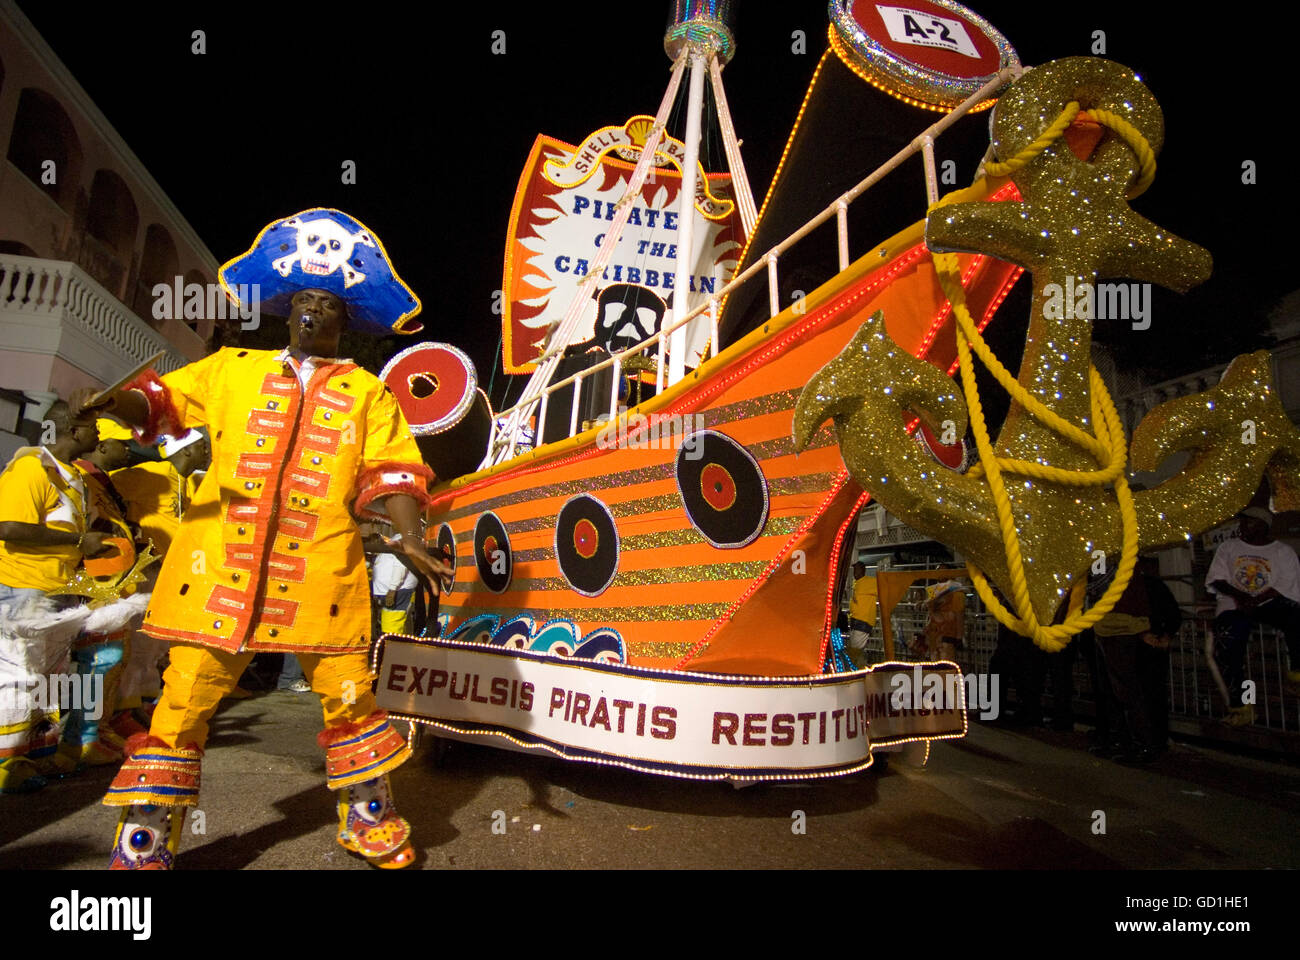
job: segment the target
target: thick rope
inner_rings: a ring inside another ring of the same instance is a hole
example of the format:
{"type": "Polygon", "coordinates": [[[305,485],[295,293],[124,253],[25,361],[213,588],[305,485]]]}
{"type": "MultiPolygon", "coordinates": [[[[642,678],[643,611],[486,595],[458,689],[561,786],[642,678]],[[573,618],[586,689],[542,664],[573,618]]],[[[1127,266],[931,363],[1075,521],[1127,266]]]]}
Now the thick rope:
{"type": "Polygon", "coordinates": [[[1060,418],[1017,383],[995,359],[994,377],[1025,410],[1051,426],[1050,420],[1060,421],[1090,441],[1083,445],[1097,458],[1101,469],[1094,471],[1072,471],[997,456],[993,449],[974,375],[972,351],[992,357],[965,303],[957,257],[953,254],[933,254],[943,288],[953,306],[962,381],[980,462],[971,474],[986,474],[1003,542],[1016,614],[1009,612],[993,593],[984,574],[973,564],[968,564],[968,574],[988,609],[1006,626],[1033,639],[1036,644],[1051,653],[1063,649],[1071,636],[1094,625],[1114,607],[1130,581],[1138,554],[1137,519],[1130,491],[1123,473],[1127,453],[1122,424],[1103,381],[1095,367],[1090,367],[1091,409],[1097,435],[1093,438],[1060,418]],[[1029,476],[1079,487],[1115,485],[1121,515],[1122,543],[1121,560],[1113,582],[1100,600],[1084,613],[1072,610],[1062,624],[1045,626],[1039,622],[1033,610],[1011,501],[1005,490],[1003,473],[1029,476]],[[1050,416],[1039,417],[1040,409],[1050,416]]]}
{"type": "Polygon", "coordinates": [[[1016,172],[1038,156],[1064,134],[1065,130],[1078,118],[1089,119],[1113,131],[1132,149],[1139,164],[1138,178],[1126,194],[1130,200],[1145,192],[1154,179],[1156,168],[1155,155],[1145,137],[1125,119],[1112,111],[1098,109],[1082,112],[1077,101],[1071,101],[1053,123],[1036,139],[1007,161],[986,163],[984,167],[986,174],[1001,177],[1016,172]]]}
{"type": "Polygon", "coordinates": [[[992,176],[1006,176],[1022,168],[1031,160],[1035,158],[1060,137],[1080,112],[1079,102],[1071,101],[1057,119],[1036,139],[1029,144],[1014,157],[1005,162],[990,162],[985,165],[985,172],[992,176]]]}

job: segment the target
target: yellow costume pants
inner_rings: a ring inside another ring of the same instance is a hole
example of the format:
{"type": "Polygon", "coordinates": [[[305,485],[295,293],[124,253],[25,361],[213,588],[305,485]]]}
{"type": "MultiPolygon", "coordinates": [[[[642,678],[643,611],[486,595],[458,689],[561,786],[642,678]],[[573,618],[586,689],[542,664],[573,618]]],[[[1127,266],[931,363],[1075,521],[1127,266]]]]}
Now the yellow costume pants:
{"type": "MultiPolygon", "coordinates": [[[[153,715],[150,733],[174,748],[183,748],[194,742],[202,750],[208,737],[208,722],[224,696],[233,690],[253,656],[253,652],[231,654],[198,645],[176,643],[171,646],[169,666],[164,674],[162,695],[153,715]]],[[[312,690],[321,697],[325,727],[358,722],[376,710],[366,652],[332,655],[296,654],[312,690]]]]}
{"type": "MultiPolygon", "coordinates": [[[[209,733],[208,723],[224,695],[232,691],[254,653],[230,654],[198,645],[173,643],[170,664],[165,673],[162,696],[154,712],[148,738],[124,763],[103,801],[109,805],[150,804],[172,806],[196,805],[198,799],[202,751],[209,733]]],[[[335,790],[376,779],[403,763],[411,754],[405,739],[376,707],[366,653],[349,654],[297,654],[305,677],[321,700],[325,726],[317,741],[325,750],[327,786],[335,790]]]]}

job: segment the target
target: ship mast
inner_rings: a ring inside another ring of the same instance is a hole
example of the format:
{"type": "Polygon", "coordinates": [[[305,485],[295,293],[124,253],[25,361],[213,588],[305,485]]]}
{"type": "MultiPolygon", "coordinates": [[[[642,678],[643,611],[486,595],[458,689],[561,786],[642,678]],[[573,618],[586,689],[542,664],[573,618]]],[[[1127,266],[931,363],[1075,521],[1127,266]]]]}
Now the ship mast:
{"type": "MultiPolygon", "coordinates": [[[[566,349],[574,340],[581,314],[613,253],[633,207],[633,199],[640,191],[654,163],[654,153],[664,135],[667,119],[685,71],[690,68],[682,184],[679,199],[679,232],[674,280],[673,317],[686,316],[690,311],[689,299],[694,239],[694,209],[706,74],[713,88],[733,192],[746,236],[752,233],[757,215],[722,84],[721,69],[735,52],[731,27],[733,0],[674,0],[664,40],[665,51],[675,63],[665,95],[600,250],[563,318],[554,325],[543,352],[521,398],[503,424],[496,428],[485,466],[505,462],[515,455],[525,425],[541,401],[566,349]]],[[[685,375],[687,333],[685,324],[672,332],[669,339],[667,385],[677,382],[685,375]]],[[[665,387],[665,338],[658,339],[656,386],[665,387]]]]}
{"type": "MultiPolygon", "coordinates": [[[[681,191],[679,197],[679,231],[674,281],[673,318],[684,316],[690,312],[690,278],[692,270],[695,219],[694,212],[705,75],[712,79],[729,170],[731,174],[746,236],[753,230],[756,214],[721,82],[721,68],[734,54],[734,39],[730,29],[732,6],[731,0],[676,0],[664,43],[666,54],[675,61],[684,54],[688,59],[690,71],[681,191]]],[[[676,383],[684,376],[687,335],[686,326],[680,326],[670,336],[668,384],[676,383]]]]}

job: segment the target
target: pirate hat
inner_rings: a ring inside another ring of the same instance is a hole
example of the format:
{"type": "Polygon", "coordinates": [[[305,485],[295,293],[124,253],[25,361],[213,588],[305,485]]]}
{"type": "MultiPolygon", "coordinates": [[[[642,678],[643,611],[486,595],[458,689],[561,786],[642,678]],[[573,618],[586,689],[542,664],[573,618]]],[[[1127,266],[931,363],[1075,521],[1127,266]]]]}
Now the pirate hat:
{"type": "Polygon", "coordinates": [[[226,296],[242,308],[240,285],[257,285],[261,308],[270,313],[288,315],[291,295],[303,289],[324,289],[345,301],[353,330],[379,335],[391,333],[414,334],[424,326],[412,319],[421,311],[420,301],[396,273],[378,235],[347,214],[331,208],[312,208],[264,227],[248,251],[220,267],[219,279],[226,296]]]}

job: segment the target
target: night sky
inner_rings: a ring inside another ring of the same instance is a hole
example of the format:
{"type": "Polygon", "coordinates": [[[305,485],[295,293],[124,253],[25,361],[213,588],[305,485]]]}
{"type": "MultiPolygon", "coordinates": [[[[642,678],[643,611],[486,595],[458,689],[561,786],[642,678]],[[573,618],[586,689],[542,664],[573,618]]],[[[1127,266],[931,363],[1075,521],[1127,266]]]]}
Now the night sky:
{"type": "MultiPolygon", "coordinates": [[[[19,4],[221,262],[243,251],[266,222],[308,207],[334,205],[378,231],[402,275],[424,302],[425,338],[452,341],[473,356],[486,386],[501,328],[491,298],[500,285],[505,231],[517,178],[537,132],[574,142],[597,127],[656,110],[671,67],[661,47],[668,2],[428,5],[417,19],[406,4],[96,4],[19,0],[19,4]],[[194,29],[206,30],[207,54],[190,53],[194,29]],[[356,161],[357,184],[341,184],[342,161],[356,161]],[[506,55],[491,53],[493,30],[505,30],[506,55]]],[[[1163,105],[1168,133],[1155,184],[1135,205],[1136,210],[1214,253],[1215,277],[1192,295],[1157,298],[1152,329],[1139,336],[1099,331],[1129,363],[1159,377],[1195,370],[1264,344],[1259,334],[1278,297],[1299,285],[1279,246],[1281,203],[1292,193],[1280,126],[1291,114],[1273,101],[1284,61],[1265,47],[1283,42],[1286,31],[1247,11],[1237,33],[1202,21],[1178,5],[1107,1],[1082,7],[985,1],[972,4],[1010,39],[1026,65],[1089,52],[1095,30],[1105,30],[1108,57],[1135,68],[1163,105]],[[1241,184],[1241,163],[1256,161],[1259,184],[1241,184]],[[1239,34],[1243,52],[1230,55],[1223,44],[1239,34]]],[[[741,0],[736,24],[737,54],[723,75],[755,194],[761,202],[825,39],[826,4],[815,0],[778,4],[741,0]],[[807,34],[807,54],[792,54],[791,33],[801,28],[807,34]]],[[[1026,321],[1000,316],[998,339],[1014,348],[1026,321]]],[[[722,154],[716,130],[705,150],[718,167],[722,154]]],[[[491,398],[498,409],[507,377],[497,372],[491,398]]],[[[914,190],[923,215],[921,185],[888,183],[885,188],[914,190]]],[[[680,110],[669,130],[680,137],[686,122],[680,110]]],[[[856,254],[884,236],[857,238],[856,254]]]]}

